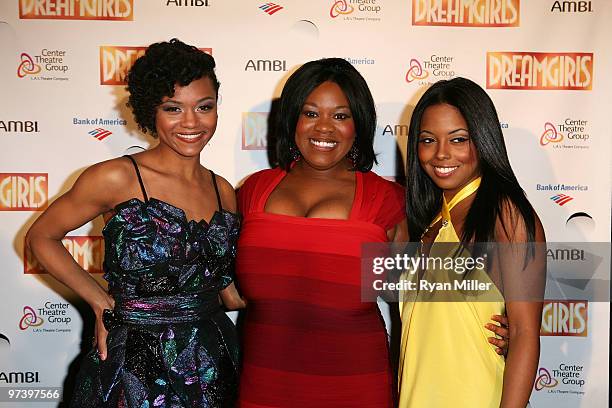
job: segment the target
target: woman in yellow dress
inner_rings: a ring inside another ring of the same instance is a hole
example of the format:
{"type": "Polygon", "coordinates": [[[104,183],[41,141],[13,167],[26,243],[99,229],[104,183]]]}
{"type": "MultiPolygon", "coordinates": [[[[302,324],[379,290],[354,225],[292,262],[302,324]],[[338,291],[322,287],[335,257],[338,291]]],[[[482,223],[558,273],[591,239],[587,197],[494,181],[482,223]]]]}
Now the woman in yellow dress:
{"type": "Polygon", "coordinates": [[[463,275],[426,267],[412,275],[418,290],[406,293],[400,306],[402,333],[399,370],[400,408],[485,407],[525,407],[528,403],[539,360],[539,333],[545,276],[545,252],[542,245],[545,241],[542,225],[520,186],[510,166],[497,113],[491,100],[483,89],[468,79],[456,78],[434,84],[423,96],[415,107],[409,128],[407,213],[411,240],[421,240],[421,253],[431,259],[450,256],[452,260],[486,254],[482,265],[474,267],[463,275]],[[509,321],[509,346],[506,358],[498,354],[487,338],[488,317],[506,313],[509,321]],[[421,281],[440,284],[437,288],[459,283],[458,289],[452,293],[440,291],[435,294],[421,286],[421,281]],[[480,282],[489,291],[469,291],[462,280],[480,282]],[[483,250],[476,243],[496,243],[483,250]]]}

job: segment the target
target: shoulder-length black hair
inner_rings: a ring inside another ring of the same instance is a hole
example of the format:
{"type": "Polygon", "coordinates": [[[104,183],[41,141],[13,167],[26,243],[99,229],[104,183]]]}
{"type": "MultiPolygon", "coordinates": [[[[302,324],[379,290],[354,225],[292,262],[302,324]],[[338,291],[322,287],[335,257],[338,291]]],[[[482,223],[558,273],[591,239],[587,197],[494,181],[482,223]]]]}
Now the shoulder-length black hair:
{"type": "Polygon", "coordinates": [[[295,129],[305,101],[308,96],[313,90],[324,82],[329,81],[336,83],[346,95],[355,126],[356,136],[354,142],[358,152],[357,157],[353,164],[353,169],[364,172],[370,170],[376,161],[373,145],[376,127],[376,111],[373,98],[365,80],[359,72],[346,60],[339,58],[328,58],[308,62],[295,71],[288,79],[283,89],[279,102],[279,109],[276,122],[277,150],[279,166],[288,171],[293,160],[292,150],[298,149],[295,142],[295,129]]]}
{"type": "MultiPolygon", "coordinates": [[[[481,176],[481,183],[474,200],[466,216],[461,239],[463,243],[476,242],[494,242],[496,221],[505,219],[501,216],[506,210],[524,219],[528,242],[533,242],[535,237],[535,212],[525,195],[510,165],[497,113],[492,100],[482,88],[471,80],[459,77],[451,80],[442,80],[437,82],[427,90],[416,105],[411,118],[408,140],[407,189],[407,204],[406,208],[411,240],[418,240],[440,210],[442,203],[442,190],[438,188],[421,167],[418,156],[418,147],[420,126],[423,114],[428,107],[438,104],[447,104],[453,106],[459,110],[467,123],[470,139],[477,151],[481,176]]],[[[511,226],[502,224],[507,234],[511,236],[511,226]]]]}
{"type": "Polygon", "coordinates": [[[156,110],[165,96],[172,97],[175,91],[175,85],[186,86],[195,80],[205,77],[210,79],[217,96],[220,85],[215,73],[215,61],[213,57],[193,46],[184,43],[175,38],[167,42],[152,43],[147,49],[144,55],[137,59],[128,73],[127,78],[127,89],[129,93],[128,105],[132,110],[136,122],[143,133],[149,132],[156,137],[156,128],[155,124],[156,110]]]}

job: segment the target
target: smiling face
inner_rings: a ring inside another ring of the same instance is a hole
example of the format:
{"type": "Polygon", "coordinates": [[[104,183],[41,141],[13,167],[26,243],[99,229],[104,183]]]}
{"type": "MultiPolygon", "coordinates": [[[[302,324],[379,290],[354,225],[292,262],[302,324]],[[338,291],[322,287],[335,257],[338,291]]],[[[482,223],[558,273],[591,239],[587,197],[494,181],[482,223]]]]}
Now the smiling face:
{"type": "Polygon", "coordinates": [[[458,109],[453,106],[443,103],[430,106],[423,113],[420,124],[418,150],[418,157],[422,168],[437,186],[442,189],[447,200],[449,200],[466,185],[480,175],[478,156],[474,145],[471,141],[466,121],[458,109]]]}
{"type": "Polygon", "coordinates": [[[295,129],[295,142],[302,156],[304,164],[318,170],[327,170],[342,165],[348,168],[346,156],[352,146],[355,139],[355,126],[347,98],[339,85],[333,82],[326,81],[314,89],[306,98],[295,129]]]}
{"type": "Polygon", "coordinates": [[[215,90],[211,81],[207,76],[193,81],[186,86],[175,85],[175,92],[173,97],[164,97],[156,112],[156,130],[160,140],[160,144],[164,144],[179,154],[188,157],[198,155],[214,134],[217,123],[217,102],[215,90]]]}

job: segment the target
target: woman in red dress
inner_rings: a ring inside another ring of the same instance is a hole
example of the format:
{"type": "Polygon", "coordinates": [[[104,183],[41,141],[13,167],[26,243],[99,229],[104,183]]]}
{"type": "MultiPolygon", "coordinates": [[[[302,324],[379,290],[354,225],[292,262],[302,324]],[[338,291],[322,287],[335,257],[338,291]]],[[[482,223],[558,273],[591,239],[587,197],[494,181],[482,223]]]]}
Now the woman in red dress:
{"type": "Polygon", "coordinates": [[[251,408],[274,407],[393,407],[395,393],[385,327],[376,303],[361,301],[360,245],[369,242],[405,241],[407,237],[404,191],[398,184],[388,181],[369,171],[376,160],[373,148],[376,119],[374,102],[365,81],[355,68],[343,59],[331,58],[306,63],[288,79],[280,99],[279,123],[277,128],[279,167],[259,172],[250,177],[239,191],[239,208],[245,218],[238,246],[237,275],[249,304],[244,326],[243,365],[238,406],[251,408]]]}

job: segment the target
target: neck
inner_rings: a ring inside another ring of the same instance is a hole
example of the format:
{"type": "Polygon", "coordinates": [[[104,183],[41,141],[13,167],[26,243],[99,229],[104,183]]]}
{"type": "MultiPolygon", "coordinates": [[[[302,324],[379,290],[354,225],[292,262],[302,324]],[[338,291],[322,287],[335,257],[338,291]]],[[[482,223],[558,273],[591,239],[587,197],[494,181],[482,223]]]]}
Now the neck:
{"type": "Polygon", "coordinates": [[[201,166],[200,161],[200,155],[194,156],[182,156],[175,151],[166,147],[161,143],[150,150],[151,155],[155,158],[156,162],[161,164],[160,168],[164,168],[163,172],[187,179],[192,179],[200,173],[201,166]]]}
{"type": "Polygon", "coordinates": [[[340,179],[351,175],[355,172],[349,170],[352,165],[347,159],[330,168],[324,169],[319,169],[311,166],[302,158],[289,170],[296,175],[306,177],[310,179],[328,180],[333,179],[340,179]]]}

